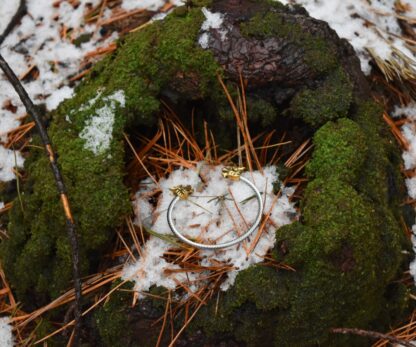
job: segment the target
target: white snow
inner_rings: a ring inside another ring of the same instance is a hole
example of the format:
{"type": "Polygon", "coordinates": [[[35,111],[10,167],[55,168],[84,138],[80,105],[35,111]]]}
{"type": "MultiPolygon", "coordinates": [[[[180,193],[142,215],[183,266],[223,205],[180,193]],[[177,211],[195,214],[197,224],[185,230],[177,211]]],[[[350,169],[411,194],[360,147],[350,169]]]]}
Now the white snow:
{"type": "Polygon", "coordinates": [[[0,19],[1,17],[0,24],[0,35],[3,33],[7,26],[10,20],[17,11],[17,10],[19,6],[19,1],[1,0],[0,1],[0,19]]]}
{"type": "Polygon", "coordinates": [[[226,39],[228,31],[223,25],[224,19],[224,15],[221,13],[214,13],[208,10],[208,9],[204,7],[201,9],[206,19],[201,26],[201,34],[198,41],[200,46],[204,49],[208,49],[209,45],[210,30],[215,29],[220,35],[222,40],[226,39]]]}
{"type": "Polygon", "coordinates": [[[20,117],[17,116],[10,112],[12,114],[6,114],[0,111],[0,143],[2,142],[6,142],[7,140],[7,134],[14,129],[20,125],[20,117]]]}
{"type": "MultiPolygon", "coordinates": [[[[407,106],[401,107],[396,107],[392,115],[395,117],[404,117],[407,121],[401,128],[402,133],[408,142],[409,146],[408,150],[403,152],[402,155],[404,162],[405,170],[414,170],[416,172],[416,102],[410,102],[407,106]]],[[[406,178],[405,182],[408,190],[408,194],[411,199],[416,199],[416,175],[414,177],[406,178]]],[[[416,257],[410,265],[410,273],[413,277],[416,285],[416,257]]],[[[412,228],[412,239],[413,249],[416,253],[416,223],[412,228]]]]}
{"type": "MultiPolygon", "coordinates": [[[[78,47],[71,41],[83,33],[91,33],[95,28],[91,26],[83,26],[83,16],[88,4],[96,5],[99,0],[82,0],[77,8],[73,8],[68,2],[62,1],[59,6],[54,7],[53,2],[31,0],[27,1],[28,13],[23,19],[21,24],[7,37],[0,51],[18,76],[23,75],[33,64],[39,71],[40,78],[25,84],[30,96],[38,103],[45,102],[48,106],[55,107],[62,99],[69,96],[69,87],[60,89],[66,85],[69,76],[78,72],[81,60],[87,52],[92,50],[100,37],[78,47]],[[61,32],[64,26],[73,29],[72,35],[67,38],[61,38],[61,32]]],[[[17,114],[22,115],[24,110],[19,100],[2,75],[0,82],[0,100],[11,99],[14,105],[19,107],[17,114]]],[[[15,0],[10,3],[19,1],[15,0]]]]}
{"type": "Polygon", "coordinates": [[[14,345],[14,338],[12,332],[12,327],[10,323],[10,318],[8,317],[3,317],[1,318],[0,319],[0,347],[13,347],[14,345]]]}
{"type": "MultiPolygon", "coordinates": [[[[95,32],[95,26],[84,23],[84,15],[89,7],[98,5],[101,0],[79,0],[75,7],[68,1],[57,2],[42,0],[27,0],[28,14],[24,16],[21,22],[6,39],[0,50],[18,76],[22,76],[34,65],[40,74],[38,79],[23,81],[28,93],[36,103],[45,103],[48,110],[54,110],[61,101],[72,96],[73,88],[68,85],[68,77],[77,73],[86,53],[100,46],[104,46],[117,38],[117,33],[104,40],[98,31],[88,42],[77,47],[73,40],[81,35],[95,32]],[[69,29],[66,36],[61,35],[63,28],[69,29]]],[[[400,37],[401,31],[395,13],[395,0],[376,0],[369,2],[365,0],[281,0],[282,3],[296,3],[304,6],[313,17],[327,21],[340,37],[347,39],[353,46],[360,58],[362,69],[365,73],[371,72],[371,59],[370,50],[382,60],[398,59],[393,50],[398,49],[409,58],[414,56],[400,37]]],[[[0,74],[0,181],[6,181],[14,178],[13,168],[23,166],[23,158],[18,152],[15,156],[12,150],[4,148],[1,143],[5,143],[9,132],[18,126],[25,111],[19,99],[2,74],[0,74]]],[[[105,105],[97,109],[95,115],[86,122],[84,130],[80,135],[85,141],[85,146],[96,154],[104,152],[111,143],[115,106],[123,107],[124,99],[121,95],[108,96],[105,105]]],[[[396,116],[404,115],[411,121],[402,127],[403,134],[410,144],[409,150],[403,153],[405,168],[410,170],[416,168],[416,120],[416,103],[395,111],[396,116]]],[[[203,7],[204,18],[198,43],[204,48],[208,48],[210,35],[214,32],[221,35],[221,39],[226,39],[228,29],[224,27],[224,14],[214,13],[203,7]]],[[[124,10],[146,9],[156,11],[166,4],[167,0],[122,0],[122,6],[124,10]]],[[[19,0],[0,0],[0,34],[4,29],[19,6],[19,0]]],[[[401,4],[406,5],[409,10],[402,15],[409,17],[416,17],[416,3],[411,0],[402,0],[401,4]]],[[[416,199],[416,177],[405,180],[411,197],[416,199]]],[[[88,104],[79,107],[92,107],[101,97],[101,90],[88,104]]],[[[183,4],[182,0],[174,0],[169,2],[175,6],[183,4]]],[[[108,18],[112,13],[107,9],[104,14],[104,18],[108,18]]],[[[153,19],[155,20],[165,17],[161,14],[153,19]]],[[[71,121],[71,114],[67,114],[66,120],[71,121]]]]}
{"type": "MultiPolygon", "coordinates": [[[[94,116],[87,120],[85,126],[78,136],[85,140],[84,148],[91,150],[96,155],[104,153],[110,147],[115,117],[115,111],[117,106],[121,107],[125,107],[125,96],[123,91],[119,90],[109,96],[103,97],[102,99],[105,104],[104,106],[97,109],[94,116]]],[[[89,101],[87,105],[82,105],[80,109],[90,108],[96,103],[101,94],[97,95],[99,96],[89,101]]]]}
{"type": "MultiPolygon", "coordinates": [[[[334,29],[341,38],[346,38],[352,45],[360,58],[362,71],[368,75],[371,71],[371,67],[369,63],[371,60],[370,49],[382,60],[395,60],[396,58],[393,47],[399,50],[408,57],[412,57],[412,52],[406,45],[405,41],[395,36],[401,34],[401,30],[396,17],[395,8],[395,0],[374,0],[370,2],[365,0],[280,0],[285,4],[298,4],[304,6],[312,17],[326,21],[332,29],[334,29]]],[[[407,15],[416,17],[416,2],[408,0],[401,3],[406,4],[410,7],[410,11],[407,15]]]]}
{"type": "Polygon", "coordinates": [[[167,13],[159,13],[157,14],[152,17],[152,21],[157,21],[162,20],[169,14],[167,13]]]}
{"type": "Polygon", "coordinates": [[[392,115],[395,117],[405,117],[408,119],[412,120],[416,120],[416,102],[412,101],[414,102],[410,102],[407,106],[400,107],[396,107],[392,115]]]}
{"type": "MultiPolygon", "coordinates": [[[[78,6],[74,7],[67,1],[60,1],[56,7],[53,1],[26,0],[28,14],[24,16],[21,22],[7,37],[0,49],[1,53],[18,76],[25,74],[32,68],[36,67],[40,78],[23,80],[23,84],[33,101],[38,104],[45,103],[48,110],[55,109],[61,101],[72,96],[73,88],[68,85],[70,76],[78,73],[82,60],[86,53],[95,49],[98,45],[105,46],[117,38],[116,34],[104,40],[99,33],[93,36],[90,41],[78,47],[74,44],[74,39],[83,34],[95,32],[95,25],[84,25],[84,15],[89,6],[97,6],[100,0],[78,0],[78,6]],[[64,37],[61,33],[64,28],[68,29],[68,35],[64,37]]],[[[7,155],[5,164],[0,160],[0,167],[5,165],[7,169],[0,169],[0,181],[12,179],[8,164],[14,156],[1,145],[7,141],[7,134],[12,130],[20,125],[20,119],[27,113],[17,95],[2,73],[0,73],[0,152],[3,159],[7,155]],[[12,105],[18,109],[14,109],[6,105],[12,105]]],[[[4,1],[0,0],[0,29],[6,26],[11,18],[11,13],[17,10],[19,0],[4,1]]],[[[23,160],[19,154],[19,160],[23,160]]]]}
{"type": "MultiPolygon", "coordinates": [[[[222,166],[213,166],[200,162],[197,169],[178,169],[172,172],[168,178],[159,180],[159,187],[147,180],[143,182],[143,188],[137,192],[134,206],[136,217],[136,224],[144,226],[160,234],[175,238],[167,223],[167,210],[173,196],[169,188],[180,184],[193,186],[196,192],[187,200],[181,200],[173,211],[177,228],[184,234],[203,243],[222,243],[235,238],[237,233],[243,233],[255,218],[257,211],[257,203],[250,188],[242,182],[230,182],[221,176],[222,166]],[[155,207],[149,202],[149,198],[157,189],[162,189],[155,207]],[[239,211],[235,206],[232,197],[238,202],[239,211]],[[221,201],[214,197],[225,196],[225,200],[221,201]]],[[[264,215],[270,213],[270,220],[252,253],[248,253],[256,231],[249,238],[238,245],[220,250],[199,250],[202,266],[213,266],[219,262],[233,266],[237,269],[228,272],[226,280],[221,285],[221,290],[226,290],[234,283],[237,273],[253,264],[263,261],[263,257],[274,245],[276,228],[292,222],[297,216],[295,208],[289,199],[293,192],[292,188],[282,187],[282,195],[276,201],[273,192],[273,183],[278,177],[275,166],[264,167],[264,175],[257,171],[242,174],[247,178],[253,181],[258,189],[262,192],[265,202],[264,215]]],[[[197,290],[204,282],[200,278],[206,276],[208,272],[199,273],[190,271],[172,273],[168,270],[181,269],[178,265],[170,263],[163,258],[163,254],[173,245],[155,236],[151,236],[140,252],[143,256],[138,261],[127,264],[124,269],[124,279],[135,280],[135,288],[139,293],[147,290],[153,285],[159,285],[173,290],[179,281],[187,283],[191,290],[197,290]]]]}
{"type": "Polygon", "coordinates": [[[141,1],[133,0],[123,0],[122,4],[122,8],[129,11],[137,9],[146,9],[150,10],[155,11],[162,7],[165,3],[165,1],[163,0],[139,0],[141,1]]]}
{"type": "MultiPolygon", "coordinates": [[[[392,115],[395,117],[405,117],[409,122],[405,124],[401,127],[402,134],[408,142],[409,146],[408,150],[403,152],[402,155],[404,162],[405,169],[408,170],[416,169],[416,123],[415,125],[416,117],[416,103],[413,102],[408,105],[404,107],[396,107],[392,115]]],[[[406,185],[408,190],[408,194],[412,199],[416,199],[416,175],[415,177],[407,178],[406,181],[406,185]]],[[[416,263],[412,266],[416,268],[416,263]]]]}
{"type": "MultiPolygon", "coordinates": [[[[45,103],[49,111],[55,109],[62,100],[71,97],[74,88],[68,85],[68,77],[78,73],[84,55],[100,46],[102,47],[118,38],[116,33],[105,39],[97,32],[94,24],[85,24],[84,15],[91,6],[97,6],[101,0],[81,0],[74,2],[65,1],[27,0],[28,14],[24,16],[20,24],[7,37],[0,50],[18,76],[22,76],[35,66],[40,78],[23,80],[25,87],[35,103],[45,103]],[[95,33],[89,41],[78,47],[74,44],[74,40],[81,35],[95,33]],[[63,29],[67,30],[68,35],[62,35],[63,29]]],[[[394,0],[376,0],[369,3],[365,0],[284,0],[282,2],[296,2],[305,6],[312,16],[325,20],[343,37],[350,41],[360,56],[362,67],[367,74],[370,70],[368,48],[372,50],[383,59],[388,59],[392,53],[391,44],[406,54],[410,54],[404,42],[393,35],[400,35],[400,28],[394,15],[394,0]],[[367,20],[376,25],[367,25],[367,20]]],[[[7,134],[19,125],[25,111],[19,99],[2,74],[0,74],[0,147],[7,139],[7,134]]],[[[221,35],[221,39],[226,39],[228,29],[223,27],[224,14],[211,12],[204,7],[203,12],[206,19],[202,25],[199,43],[203,48],[208,48],[210,35],[214,33],[221,35]]],[[[123,0],[121,5],[124,10],[148,9],[155,11],[167,4],[167,0],[123,0]]],[[[20,0],[0,0],[0,32],[2,32],[17,9],[20,0]]],[[[416,4],[411,0],[400,2],[410,8],[404,15],[409,17],[416,16],[416,4]]],[[[175,6],[183,5],[183,0],[174,0],[169,2],[175,6]]],[[[111,17],[111,10],[105,9],[103,18],[111,17]]],[[[161,19],[165,15],[159,14],[153,20],[161,19]]]]}
{"type": "Polygon", "coordinates": [[[59,89],[51,95],[52,96],[47,99],[46,105],[49,110],[53,110],[56,109],[63,100],[68,99],[72,97],[74,93],[73,89],[67,86],[63,86],[63,87],[59,89]]]}
{"type": "Polygon", "coordinates": [[[213,29],[217,29],[221,28],[224,19],[224,15],[220,13],[213,13],[211,12],[206,8],[205,7],[201,9],[206,19],[202,24],[201,29],[205,31],[206,31],[212,28],[213,29]]]}
{"type": "MultiPolygon", "coordinates": [[[[96,103],[101,97],[104,91],[104,89],[101,89],[97,90],[97,95],[91,99],[86,102],[85,104],[81,105],[78,111],[84,111],[88,109],[89,109],[96,104],[96,103]]],[[[72,114],[76,112],[75,110],[72,110],[71,113],[72,114]]]]}
{"type": "Polygon", "coordinates": [[[16,167],[23,167],[23,158],[19,152],[15,152],[9,149],[7,149],[0,145],[0,181],[6,182],[11,180],[15,178],[15,175],[13,171],[16,167]]]}
{"type": "MultiPolygon", "coordinates": [[[[122,8],[125,10],[130,11],[138,9],[146,9],[152,11],[156,11],[163,7],[168,1],[164,0],[139,0],[141,1],[135,0],[123,0],[122,3],[122,8]]],[[[170,3],[175,6],[179,6],[183,5],[185,1],[183,0],[171,0],[170,3]]]]}

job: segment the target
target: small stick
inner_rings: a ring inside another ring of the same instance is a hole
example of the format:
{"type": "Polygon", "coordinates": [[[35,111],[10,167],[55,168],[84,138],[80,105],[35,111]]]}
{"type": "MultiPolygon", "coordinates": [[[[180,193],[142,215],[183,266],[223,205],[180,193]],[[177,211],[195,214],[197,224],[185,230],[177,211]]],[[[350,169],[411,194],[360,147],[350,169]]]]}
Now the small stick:
{"type": "Polygon", "coordinates": [[[53,172],[57,188],[60,196],[66,219],[66,227],[71,246],[72,256],[72,267],[76,305],[74,311],[75,325],[73,339],[73,346],[78,346],[80,342],[79,334],[81,322],[81,302],[82,296],[79,263],[79,250],[78,241],[76,233],[76,229],[65,187],[61,173],[57,163],[55,154],[52,148],[49,137],[42,122],[41,118],[36,109],[32,101],[21,83],[1,54],[0,55],[0,67],[19,96],[26,109],[28,114],[33,118],[42,141],[45,148],[45,152],[49,159],[51,168],[53,172]]]}
{"type": "Polygon", "coordinates": [[[375,339],[383,339],[387,340],[392,343],[401,345],[405,347],[414,347],[415,345],[408,341],[402,340],[390,335],[372,331],[368,331],[360,329],[352,328],[335,328],[330,330],[332,333],[343,334],[350,334],[355,335],[372,338],[375,339]]]}

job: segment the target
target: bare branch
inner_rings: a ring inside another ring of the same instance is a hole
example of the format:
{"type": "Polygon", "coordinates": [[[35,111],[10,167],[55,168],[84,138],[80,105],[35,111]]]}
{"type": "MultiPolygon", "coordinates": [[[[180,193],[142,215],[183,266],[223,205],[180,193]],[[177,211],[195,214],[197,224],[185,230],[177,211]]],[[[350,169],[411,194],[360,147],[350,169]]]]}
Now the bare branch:
{"type": "Polygon", "coordinates": [[[52,148],[49,137],[43,124],[41,118],[36,109],[32,101],[21,83],[0,53],[0,67],[16,91],[24,105],[29,115],[33,118],[42,141],[45,148],[45,152],[49,159],[51,168],[53,172],[57,188],[60,196],[66,219],[66,227],[71,246],[72,254],[72,265],[76,305],[74,310],[75,322],[75,326],[73,340],[73,346],[78,346],[80,341],[79,334],[81,319],[81,301],[82,297],[79,264],[79,250],[76,229],[65,187],[61,173],[57,163],[55,154],[52,148]]]}

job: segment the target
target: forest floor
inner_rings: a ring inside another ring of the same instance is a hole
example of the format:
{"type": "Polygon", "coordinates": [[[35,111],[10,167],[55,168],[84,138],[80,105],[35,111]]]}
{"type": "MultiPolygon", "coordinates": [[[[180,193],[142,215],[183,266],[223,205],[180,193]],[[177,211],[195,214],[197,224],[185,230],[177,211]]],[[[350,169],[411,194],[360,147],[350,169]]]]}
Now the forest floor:
{"type": "MultiPolygon", "coordinates": [[[[116,49],[116,41],[131,32],[139,31],[153,21],[160,20],[174,8],[181,5],[181,0],[147,0],[142,1],[124,0],[65,0],[47,1],[26,0],[27,10],[7,34],[0,50],[27,90],[30,97],[46,111],[54,111],[63,100],[73,97],[76,86],[98,61],[116,49]]],[[[391,94],[391,98],[377,100],[385,106],[384,119],[403,150],[403,172],[408,190],[408,198],[404,203],[416,207],[416,4],[411,1],[374,1],[369,4],[366,0],[334,1],[295,0],[282,2],[302,4],[316,18],[327,21],[334,30],[353,45],[360,59],[362,69],[370,81],[379,81],[391,94]]],[[[143,191],[136,182],[136,193],[131,197],[136,211],[140,216],[140,196],[144,194],[157,194],[157,187],[161,179],[174,172],[178,164],[187,167],[208,158],[219,165],[239,157],[239,150],[222,155],[216,153],[215,136],[206,128],[205,146],[200,148],[193,133],[187,133],[180,121],[172,115],[161,123],[160,131],[153,138],[140,140],[141,147],[125,139],[134,159],[125,169],[131,183],[150,179],[156,186],[143,191]],[[163,162],[151,161],[143,166],[140,157],[156,157],[163,152],[168,158],[163,162]],[[177,138],[176,144],[162,145],[162,138],[177,138]]],[[[4,76],[0,73],[0,184],[22,179],[24,162],[31,144],[31,133],[36,125],[30,120],[22,103],[4,76]]],[[[260,169],[264,166],[281,164],[287,167],[299,169],[283,183],[279,199],[269,201],[268,208],[279,217],[262,225],[267,235],[267,228],[279,226],[279,220],[287,223],[296,218],[297,210],[294,203],[304,181],[300,173],[307,160],[311,145],[309,141],[304,142],[284,163],[280,163],[278,148],[285,145],[286,138],[277,143],[270,143],[270,133],[251,140],[243,115],[240,119],[243,145],[254,147],[251,159],[254,169],[260,169]],[[265,160],[270,152],[275,150],[272,161],[265,160]]],[[[55,334],[71,329],[73,321],[56,323],[56,332],[40,340],[36,338],[34,322],[49,311],[65,305],[69,307],[74,300],[73,288],[47,305],[32,312],[22,311],[0,267],[0,342],[0,346],[25,346],[42,343],[55,334]]],[[[102,294],[103,288],[123,277],[124,270],[122,265],[108,268],[84,280],[83,292],[91,299],[85,315],[106,301],[116,287],[102,294]]],[[[135,215],[126,220],[124,233],[120,231],[112,253],[105,256],[110,258],[123,257],[127,260],[135,257],[133,248],[124,240],[130,237],[137,250],[144,239],[143,232],[134,225],[135,215]]],[[[416,310],[405,324],[384,333],[406,341],[416,340],[416,310]]],[[[4,31],[23,2],[0,0],[0,34],[4,31]]],[[[215,295],[204,288],[187,288],[184,281],[176,284],[190,293],[190,300],[196,312],[205,299],[215,295]]],[[[189,267],[196,267],[194,253],[186,249],[170,256],[189,267]]],[[[218,265],[213,270],[211,281],[223,280],[224,274],[233,270],[221,264],[221,259],[217,259],[218,265]]],[[[416,274],[416,260],[403,275],[403,281],[413,287],[416,274]]],[[[0,201],[0,215],[8,212],[13,204],[9,201],[0,201]]],[[[267,259],[267,246],[261,255],[253,254],[252,258],[260,258],[274,266],[273,259],[267,259]]],[[[411,231],[407,226],[406,232],[416,247],[416,224],[411,231]]],[[[390,342],[381,338],[374,346],[383,347],[390,342]]],[[[7,238],[6,227],[0,225],[0,237],[7,238]]],[[[139,292],[133,292],[132,305],[139,299],[139,292]]],[[[164,322],[168,317],[168,302],[165,315],[158,319],[164,322]]],[[[243,250],[245,255],[252,253],[249,244],[243,250]]],[[[181,183],[180,179],[169,183],[181,183]]],[[[266,186],[271,182],[260,182],[266,186]]],[[[144,284],[142,290],[149,289],[144,284]]]]}

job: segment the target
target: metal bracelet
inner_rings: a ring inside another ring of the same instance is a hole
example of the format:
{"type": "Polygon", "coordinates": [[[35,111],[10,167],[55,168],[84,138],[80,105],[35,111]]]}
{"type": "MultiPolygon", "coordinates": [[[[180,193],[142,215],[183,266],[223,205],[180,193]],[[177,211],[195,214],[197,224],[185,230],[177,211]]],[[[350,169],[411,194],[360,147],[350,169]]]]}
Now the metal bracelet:
{"type": "Polygon", "coordinates": [[[258,212],[255,221],[247,231],[238,237],[230,241],[218,244],[204,244],[193,241],[187,238],[177,230],[174,224],[172,215],[174,207],[179,200],[186,200],[193,192],[192,186],[177,186],[170,189],[175,195],[169,206],[167,213],[167,221],[173,233],[182,241],[194,247],[207,250],[213,250],[225,248],[232,246],[242,241],[252,234],[255,229],[257,228],[260,223],[263,211],[263,202],[259,191],[252,182],[241,176],[241,174],[245,168],[235,167],[225,167],[222,173],[224,178],[226,178],[237,181],[240,180],[250,187],[255,194],[258,204],[258,212]]]}

